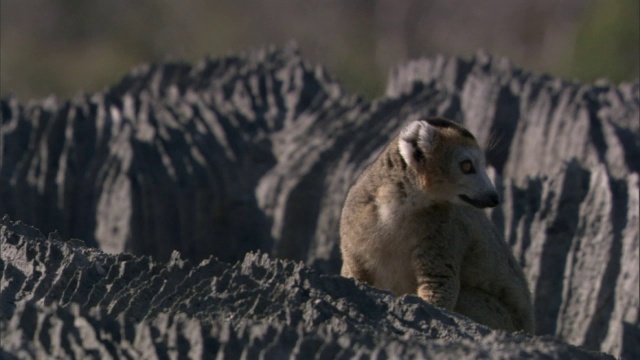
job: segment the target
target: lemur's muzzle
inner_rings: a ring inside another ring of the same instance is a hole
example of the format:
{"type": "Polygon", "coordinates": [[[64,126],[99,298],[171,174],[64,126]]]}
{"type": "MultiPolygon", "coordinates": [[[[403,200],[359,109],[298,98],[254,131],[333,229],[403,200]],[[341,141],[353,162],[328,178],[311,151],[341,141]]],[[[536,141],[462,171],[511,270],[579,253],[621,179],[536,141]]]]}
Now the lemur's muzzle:
{"type": "Polygon", "coordinates": [[[490,192],[478,197],[472,198],[465,195],[459,195],[460,199],[464,201],[477,208],[481,208],[494,207],[499,204],[499,195],[495,192],[490,192]]]}

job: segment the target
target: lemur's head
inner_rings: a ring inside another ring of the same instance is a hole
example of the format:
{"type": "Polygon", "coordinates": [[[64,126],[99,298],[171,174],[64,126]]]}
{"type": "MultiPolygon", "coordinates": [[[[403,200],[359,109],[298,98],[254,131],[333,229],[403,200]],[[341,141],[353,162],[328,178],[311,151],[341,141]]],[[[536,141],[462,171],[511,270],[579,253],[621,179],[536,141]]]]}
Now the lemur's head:
{"type": "Polygon", "coordinates": [[[399,138],[399,150],[403,159],[418,177],[418,183],[422,190],[427,192],[429,198],[436,202],[440,201],[473,206],[478,208],[495,207],[499,202],[499,197],[494,186],[487,175],[485,167],[485,157],[474,136],[467,130],[455,122],[440,118],[432,118],[412,122],[401,131],[399,138]]]}

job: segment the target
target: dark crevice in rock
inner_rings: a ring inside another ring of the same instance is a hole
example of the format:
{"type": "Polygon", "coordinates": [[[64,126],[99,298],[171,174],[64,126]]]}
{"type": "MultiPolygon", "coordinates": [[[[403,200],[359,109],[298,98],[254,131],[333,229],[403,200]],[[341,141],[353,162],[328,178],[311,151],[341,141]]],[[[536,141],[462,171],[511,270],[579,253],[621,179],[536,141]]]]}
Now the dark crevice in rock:
{"type": "Polygon", "coordinates": [[[499,92],[497,102],[503,106],[497,108],[494,121],[491,126],[489,134],[495,138],[495,144],[488,149],[486,155],[487,163],[494,167],[499,175],[502,175],[504,166],[508,158],[509,150],[511,146],[520,116],[519,104],[518,99],[507,87],[502,87],[499,92]]]}
{"type": "Polygon", "coordinates": [[[590,172],[580,168],[577,162],[573,161],[567,164],[562,184],[562,188],[557,201],[558,207],[556,217],[545,231],[548,238],[540,255],[540,272],[536,287],[534,303],[535,307],[536,333],[545,334],[556,333],[557,319],[563,299],[563,280],[566,270],[566,262],[571,248],[572,240],[578,226],[580,212],[578,207],[587,195],[589,188],[590,172]]]}
{"type": "MultiPolygon", "coordinates": [[[[602,277],[602,284],[615,284],[617,279],[620,275],[622,255],[622,247],[623,231],[627,225],[628,193],[629,190],[624,180],[610,180],[609,185],[611,189],[612,212],[611,217],[613,221],[611,240],[611,246],[609,252],[609,261],[606,265],[606,269],[602,277]]],[[[607,325],[612,315],[615,303],[615,288],[610,286],[601,286],[598,292],[595,315],[591,321],[585,336],[585,344],[599,344],[603,342],[607,334],[607,325]]],[[[598,347],[592,346],[592,350],[598,347]]]]}

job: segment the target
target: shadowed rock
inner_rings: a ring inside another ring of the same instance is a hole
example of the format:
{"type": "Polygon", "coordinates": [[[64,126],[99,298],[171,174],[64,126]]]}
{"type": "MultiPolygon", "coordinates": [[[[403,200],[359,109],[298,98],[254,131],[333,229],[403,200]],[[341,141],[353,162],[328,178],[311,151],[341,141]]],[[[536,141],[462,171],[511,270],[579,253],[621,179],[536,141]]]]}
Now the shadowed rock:
{"type": "Polygon", "coordinates": [[[0,339],[3,345],[3,356],[35,359],[54,356],[64,358],[108,357],[157,358],[173,357],[236,358],[280,358],[284,357],[342,359],[378,356],[389,358],[421,357],[426,358],[475,359],[491,354],[492,358],[524,357],[558,359],[574,358],[595,359],[612,358],[603,354],[591,353],[550,338],[492,331],[461,316],[437,309],[414,296],[395,298],[390,294],[338,276],[324,275],[299,263],[286,260],[273,260],[264,255],[251,253],[233,267],[210,257],[196,265],[181,259],[177,252],[165,263],[127,254],[110,255],[76,242],[61,242],[50,237],[46,239],[35,229],[20,223],[12,223],[6,216],[0,223],[2,281],[0,339]]]}
{"type": "MultiPolygon", "coordinates": [[[[59,103],[54,98],[22,105],[13,97],[1,101],[4,158],[0,172],[0,212],[48,231],[58,230],[64,240],[74,236],[114,254],[124,251],[153,256],[156,261],[169,260],[174,249],[195,262],[213,255],[228,263],[241,260],[249,250],[261,250],[275,257],[303,261],[328,275],[339,270],[338,227],[340,208],[351,183],[403,124],[417,118],[432,115],[449,117],[464,124],[483,142],[492,144],[487,157],[504,202],[490,214],[524,268],[534,295],[539,334],[554,334],[573,344],[630,357],[639,356],[638,175],[640,164],[640,83],[580,85],[525,72],[502,60],[479,54],[470,60],[438,57],[403,64],[391,74],[386,97],[370,102],[345,93],[323,69],[308,66],[293,49],[259,51],[220,59],[208,59],[195,66],[183,64],[146,65],[136,69],[110,90],[59,103]]],[[[59,302],[72,304],[61,292],[59,302]]]]}

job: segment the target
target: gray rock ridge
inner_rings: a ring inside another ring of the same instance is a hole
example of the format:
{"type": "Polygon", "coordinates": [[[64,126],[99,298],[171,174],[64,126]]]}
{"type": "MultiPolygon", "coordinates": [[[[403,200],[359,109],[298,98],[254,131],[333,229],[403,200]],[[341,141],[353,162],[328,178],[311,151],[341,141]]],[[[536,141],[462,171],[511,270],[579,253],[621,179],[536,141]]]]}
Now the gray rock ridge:
{"type": "Polygon", "coordinates": [[[347,109],[341,90],[320,68],[309,68],[294,50],[278,51],[265,49],[245,56],[206,60],[194,67],[184,64],[148,65],[135,69],[117,85],[103,93],[80,96],[62,104],[53,99],[24,106],[12,98],[2,100],[4,155],[3,161],[0,211],[50,231],[57,229],[65,237],[78,237],[109,252],[131,251],[167,259],[175,249],[190,258],[201,259],[213,254],[224,260],[237,261],[249,250],[271,250],[274,246],[270,231],[270,220],[257,204],[254,190],[261,176],[276,163],[273,138],[286,128],[296,128],[347,109]]]}
{"type": "Polygon", "coordinates": [[[550,337],[534,337],[520,333],[514,334],[491,330],[459,315],[438,309],[413,296],[395,298],[390,294],[335,275],[325,275],[298,262],[269,258],[267,254],[248,253],[242,262],[231,265],[212,258],[194,264],[174,252],[167,262],[158,262],[149,257],[126,254],[110,254],[85,246],[81,241],[63,242],[50,235],[47,239],[36,229],[5,217],[0,220],[0,266],[2,270],[0,302],[0,335],[3,357],[29,359],[57,357],[64,358],[165,358],[169,357],[224,358],[331,358],[342,359],[379,357],[386,358],[412,357],[453,359],[502,358],[567,359],[606,359],[612,356],[583,350],[550,337]]]}
{"type": "Polygon", "coordinates": [[[554,334],[569,342],[635,359],[640,353],[638,333],[639,286],[640,280],[637,263],[640,263],[638,214],[640,206],[638,199],[639,174],[633,173],[627,179],[613,180],[608,176],[606,166],[586,170],[574,159],[548,178],[528,178],[524,186],[517,185],[515,180],[502,181],[499,187],[502,192],[503,204],[491,214],[495,224],[502,228],[507,241],[522,264],[533,294],[536,320],[536,332],[540,334],[554,334]]]}
{"type": "Polygon", "coordinates": [[[440,57],[421,59],[400,66],[390,76],[387,96],[370,102],[348,94],[322,68],[309,66],[293,48],[267,48],[235,56],[205,60],[194,66],[183,64],[145,65],[133,70],[118,84],[102,93],[80,96],[66,103],[52,99],[21,105],[14,97],[0,100],[4,154],[0,178],[0,211],[47,231],[59,230],[63,238],[77,237],[108,252],[128,251],[152,256],[157,260],[169,260],[174,249],[194,262],[212,255],[231,263],[244,259],[245,252],[258,249],[277,257],[303,261],[326,274],[337,273],[339,268],[338,223],[340,208],[349,186],[404,122],[428,115],[445,116],[464,123],[483,142],[492,144],[487,157],[502,190],[503,204],[490,214],[526,270],[534,294],[539,334],[555,334],[574,344],[632,358],[639,357],[638,272],[638,200],[640,83],[584,85],[529,73],[501,60],[480,53],[470,60],[440,57]]]}

